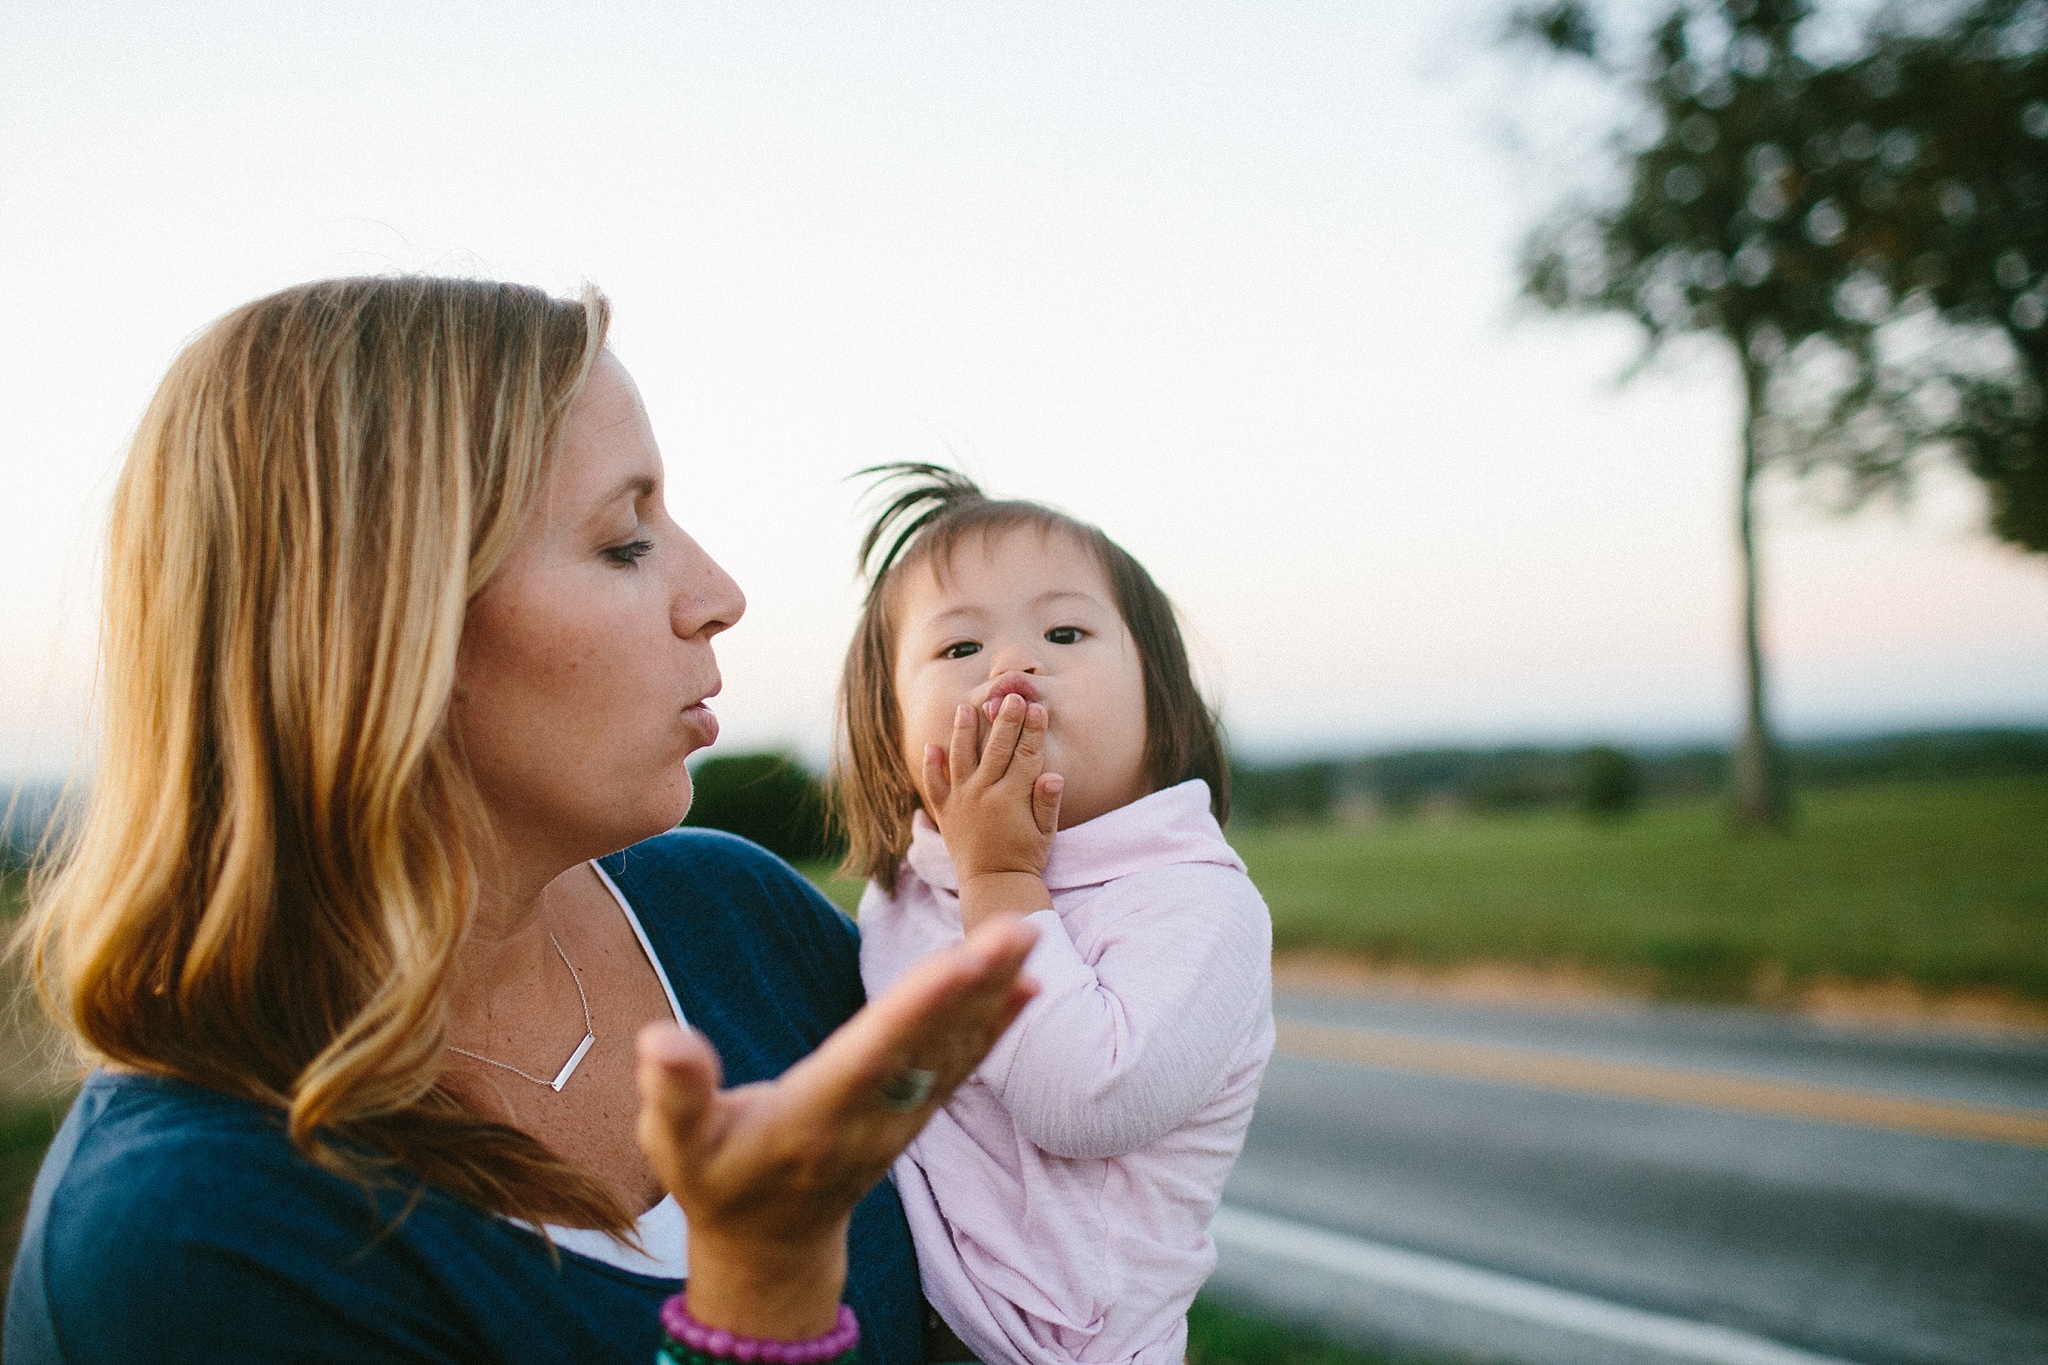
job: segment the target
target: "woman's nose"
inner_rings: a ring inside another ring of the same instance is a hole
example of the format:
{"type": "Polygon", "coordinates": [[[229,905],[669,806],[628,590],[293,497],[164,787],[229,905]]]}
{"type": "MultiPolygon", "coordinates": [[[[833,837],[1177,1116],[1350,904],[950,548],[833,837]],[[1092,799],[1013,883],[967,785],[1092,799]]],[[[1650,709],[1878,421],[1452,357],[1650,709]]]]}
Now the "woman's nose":
{"type": "Polygon", "coordinates": [[[674,600],[672,611],[675,632],[679,637],[712,636],[736,624],[746,609],[746,599],[740,587],[720,565],[686,536],[687,552],[685,556],[689,569],[674,600]]]}

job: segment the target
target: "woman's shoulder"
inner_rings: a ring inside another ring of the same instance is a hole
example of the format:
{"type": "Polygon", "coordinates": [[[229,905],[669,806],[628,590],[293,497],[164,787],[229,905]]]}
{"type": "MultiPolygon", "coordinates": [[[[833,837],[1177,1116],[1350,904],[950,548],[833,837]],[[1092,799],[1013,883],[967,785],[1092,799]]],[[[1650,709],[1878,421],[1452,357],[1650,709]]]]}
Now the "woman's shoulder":
{"type": "Polygon", "coordinates": [[[739,835],[709,828],[680,826],[598,860],[612,876],[640,881],[692,882],[705,886],[752,886],[770,890],[809,889],[809,883],[791,865],[767,849],[739,835]]]}
{"type": "Polygon", "coordinates": [[[805,937],[818,937],[837,948],[858,938],[851,921],[788,862],[745,838],[718,830],[682,826],[598,861],[627,897],[651,932],[653,920],[686,920],[693,937],[727,934],[742,940],[755,940],[764,929],[777,928],[805,937]]]}
{"type": "Polygon", "coordinates": [[[100,1073],[88,1080],[56,1137],[36,1184],[8,1297],[6,1358],[28,1362],[93,1362],[132,1358],[392,1362],[551,1358],[618,1335],[629,1350],[577,1358],[642,1359],[651,1348],[653,1289],[551,1261],[539,1240],[432,1188],[398,1178],[374,1190],[324,1169],[293,1146],[280,1115],[265,1107],[185,1082],[141,1075],[100,1073]]]}
{"type": "Polygon", "coordinates": [[[234,1218],[234,1205],[259,1186],[266,1194],[254,1202],[275,1203],[271,1184],[316,1187],[324,1174],[295,1154],[280,1116],[255,1104],[187,1082],[149,1075],[101,1072],[87,1079],[53,1146],[45,1174],[51,1181],[51,1195],[88,1211],[104,1206],[119,1215],[141,1211],[136,1206],[150,1204],[184,1207],[195,1219],[234,1218]]]}
{"type": "Polygon", "coordinates": [[[127,1273],[145,1269],[150,1261],[207,1244],[239,1254],[279,1254],[291,1247],[355,1253],[390,1236],[401,1212],[412,1236],[427,1234],[453,1217],[480,1217],[442,1194],[399,1187],[370,1189],[316,1165],[290,1141],[281,1113],[195,1084],[155,1076],[99,1073],[88,1080],[53,1143],[30,1210],[47,1243],[48,1260],[60,1265],[123,1264],[127,1273]]]}
{"type": "MultiPolygon", "coordinates": [[[[157,1318],[164,1341],[184,1340],[187,1328],[204,1333],[215,1310],[239,1312],[287,1284],[311,1304],[322,1296],[321,1284],[347,1282],[340,1269],[385,1241],[404,1199],[380,1201],[300,1155],[285,1132],[282,1118],[257,1105],[184,1082],[145,1075],[100,1073],[88,1079],[50,1148],[32,1196],[9,1298],[8,1351],[29,1360],[108,1359],[130,1330],[105,1305],[157,1318]]],[[[413,1240],[435,1216],[432,1211],[399,1242],[413,1240]]]]}
{"type": "Polygon", "coordinates": [[[724,1060],[729,1082],[774,1076],[810,1050],[863,1004],[857,931],[850,920],[786,862],[744,838],[711,830],[682,827],[600,860],[600,865],[630,903],[692,1026],[708,1034],[724,1060]]]}

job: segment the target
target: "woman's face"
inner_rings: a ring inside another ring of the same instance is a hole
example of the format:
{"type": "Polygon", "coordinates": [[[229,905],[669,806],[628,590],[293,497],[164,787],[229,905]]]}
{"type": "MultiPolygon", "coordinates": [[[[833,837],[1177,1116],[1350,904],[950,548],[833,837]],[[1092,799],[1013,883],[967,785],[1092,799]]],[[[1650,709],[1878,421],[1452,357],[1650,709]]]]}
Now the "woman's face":
{"type": "Polygon", "coordinates": [[[740,619],[746,602],[735,582],[672,520],[663,502],[663,466],[643,405],[626,369],[605,351],[566,417],[536,501],[508,555],[469,604],[458,659],[451,718],[504,848],[522,861],[545,857],[559,869],[661,832],[680,822],[692,798],[685,757],[716,740],[717,720],[704,704],[721,686],[711,638],[740,619]]]}

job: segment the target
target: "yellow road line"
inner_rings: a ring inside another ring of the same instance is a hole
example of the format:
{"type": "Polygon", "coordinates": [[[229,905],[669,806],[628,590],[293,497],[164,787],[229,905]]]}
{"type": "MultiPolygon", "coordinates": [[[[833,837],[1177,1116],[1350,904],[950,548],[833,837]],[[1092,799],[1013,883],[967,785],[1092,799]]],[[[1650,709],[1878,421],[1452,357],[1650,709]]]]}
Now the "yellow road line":
{"type": "Polygon", "coordinates": [[[1278,1051],[1290,1055],[1577,1093],[2048,1149],[2048,1111],[1936,1102],[1892,1093],[1760,1079],[1727,1073],[1683,1070],[1483,1044],[1429,1039],[1371,1029],[1278,1020],[1278,1051]]]}

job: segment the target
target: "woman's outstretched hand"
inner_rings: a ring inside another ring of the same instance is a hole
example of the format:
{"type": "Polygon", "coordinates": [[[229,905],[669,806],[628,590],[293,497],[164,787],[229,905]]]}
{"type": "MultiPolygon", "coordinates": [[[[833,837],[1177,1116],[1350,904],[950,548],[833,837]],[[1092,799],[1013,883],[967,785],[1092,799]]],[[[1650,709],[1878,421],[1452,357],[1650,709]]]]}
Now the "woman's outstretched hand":
{"type": "Polygon", "coordinates": [[[690,1270],[687,1291],[690,1310],[700,1321],[752,1336],[804,1339],[832,1328],[846,1272],[846,1232],[853,1207],[1001,1035],[1036,989],[1018,975],[1036,931],[1007,917],[985,925],[963,943],[920,964],[777,1080],[721,1090],[719,1060],[704,1039],[670,1024],[652,1024],[639,1035],[640,1145],[688,1220],[690,1270]]]}

